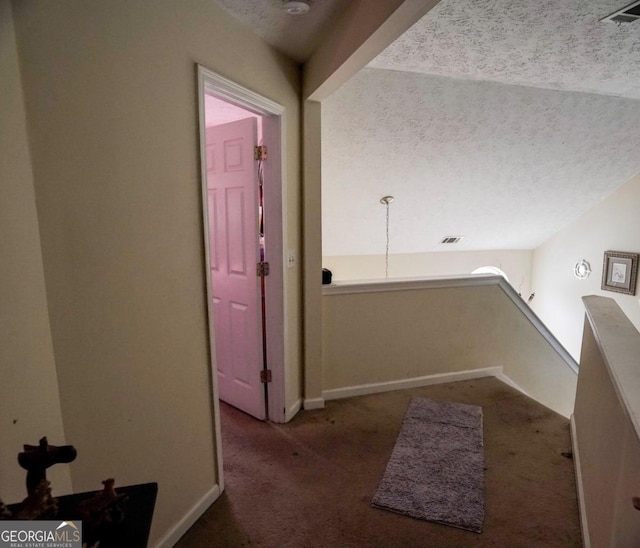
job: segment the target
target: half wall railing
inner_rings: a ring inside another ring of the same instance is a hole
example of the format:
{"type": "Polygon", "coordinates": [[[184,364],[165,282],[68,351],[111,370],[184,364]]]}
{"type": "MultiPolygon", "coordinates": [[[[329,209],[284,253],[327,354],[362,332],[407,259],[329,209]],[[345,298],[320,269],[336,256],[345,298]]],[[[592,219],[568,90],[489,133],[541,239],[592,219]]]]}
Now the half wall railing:
{"type": "Polygon", "coordinates": [[[497,376],[543,404],[568,417],[573,410],[578,366],[572,357],[505,279],[499,276],[472,275],[466,276],[337,283],[323,287],[323,399],[329,399],[490,375],[497,376]]]}
{"type": "Polygon", "coordinates": [[[583,298],[586,310],[586,317],[581,354],[581,360],[574,414],[571,418],[573,449],[579,496],[584,545],[588,547],[636,548],[640,541],[640,334],[613,299],[599,296],[588,296],[583,298]]]}

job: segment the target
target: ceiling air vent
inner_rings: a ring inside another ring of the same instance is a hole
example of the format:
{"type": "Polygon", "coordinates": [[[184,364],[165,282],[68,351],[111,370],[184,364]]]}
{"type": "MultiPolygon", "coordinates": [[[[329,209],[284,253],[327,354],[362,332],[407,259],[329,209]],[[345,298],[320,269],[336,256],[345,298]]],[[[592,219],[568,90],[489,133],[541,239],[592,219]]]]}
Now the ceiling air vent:
{"type": "Polygon", "coordinates": [[[601,21],[607,21],[614,22],[619,24],[626,23],[630,23],[635,21],[640,18],[640,0],[638,0],[625,7],[601,19],[601,21]]]}
{"type": "Polygon", "coordinates": [[[443,244],[454,244],[459,242],[465,237],[463,236],[449,236],[443,238],[440,243],[443,244]]]}

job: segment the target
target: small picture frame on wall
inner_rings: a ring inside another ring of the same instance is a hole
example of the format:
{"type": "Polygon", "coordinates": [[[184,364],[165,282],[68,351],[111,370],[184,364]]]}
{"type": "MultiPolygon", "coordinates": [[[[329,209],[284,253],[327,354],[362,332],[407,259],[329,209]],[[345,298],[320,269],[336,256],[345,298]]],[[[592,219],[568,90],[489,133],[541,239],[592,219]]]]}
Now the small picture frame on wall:
{"type": "Polygon", "coordinates": [[[614,251],[606,251],[604,255],[602,281],[601,289],[629,295],[635,295],[637,278],[639,254],[614,251]]]}

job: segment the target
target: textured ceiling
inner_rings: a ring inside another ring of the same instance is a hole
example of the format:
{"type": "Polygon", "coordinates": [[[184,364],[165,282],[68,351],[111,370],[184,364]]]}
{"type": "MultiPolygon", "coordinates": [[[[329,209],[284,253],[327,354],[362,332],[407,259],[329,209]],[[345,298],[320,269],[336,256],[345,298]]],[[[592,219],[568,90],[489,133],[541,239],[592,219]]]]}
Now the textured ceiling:
{"type": "MultiPolygon", "coordinates": [[[[442,250],[533,249],[640,171],[640,21],[620,26],[598,20],[627,5],[628,0],[443,0],[380,55],[364,70],[323,103],[323,255],[352,255],[385,253],[385,209],[378,200],[391,193],[396,199],[391,205],[390,253],[411,253],[442,250]],[[465,235],[462,242],[448,248],[438,243],[443,236],[465,235]]],[[[345,8],[348,0],[313,0],[310,15],[292,18],[281,11],[282,0],[214,0],[267,41],[300,63],[309,58],[331,23],[345,8]]]]}
{"type": "Polygon", "coordinates": [[[249,27],[267,42],[293,59],[299,62],[303,62],[309,58],[334,18],[339,16],[348,4],[348,0],[309,0],[311,8],[307,14],[295,16],[289,15],[282,10],[283,0],[215,0],[215,2],[249,27]]]}
{"type": "Polygon", "coordinates": [[[390,253],[412,253],[443,250],[534,249],[640,171],[640,22],[621,27],[598,20],[629,3],[623,0],[442,0],[438,5],[323,104],[323,255],[382,254],[385,249],[385,207],[378,202],[383,195],[396,196],[390,207],[390,253]],[[466,236],[459,244],[447,246],[438,243],[444,236],[466,236]]]}
{"type": "Polygon", "coordinates": [[[640,21],[620,26],[610,22],[599,22],[601,18],[627,5],[629,0],[443,0],[424,17],[376,58],[369,66],[373,67],[492,81],[553,89],[617,95],[640,99],[640,21]]]}
{"type": "Polygon", "coordinates": [[[323,177],[323,255],[382,254],[385,249],[385,207],[379,201],[383,195],[396,196],[390,207],[390,253],[414,253],[444,250],[509,249],[533,249],[640,171],[640,103],[636,100],[591,94],[556,91],[387,70],[364,69],[323,103],[322,167],[323,177]],[[448,247],[438,243],[444,236],[466,236],[458,245],[448,247]]]}

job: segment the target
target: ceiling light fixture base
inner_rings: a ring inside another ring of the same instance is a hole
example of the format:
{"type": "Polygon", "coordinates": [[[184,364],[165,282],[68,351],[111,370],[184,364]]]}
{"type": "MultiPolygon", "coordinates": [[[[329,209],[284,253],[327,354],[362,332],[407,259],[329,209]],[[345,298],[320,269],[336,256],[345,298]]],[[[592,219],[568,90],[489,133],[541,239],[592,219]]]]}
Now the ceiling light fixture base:
{"type": "Polygon", "coordinates": [[[301,15],[306,13],[310,10],[310,6],[308,0],[283,0],[283,9],[287,14],[292,15],[301,15]]]}

